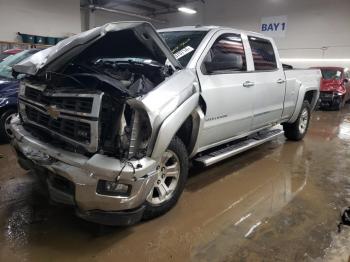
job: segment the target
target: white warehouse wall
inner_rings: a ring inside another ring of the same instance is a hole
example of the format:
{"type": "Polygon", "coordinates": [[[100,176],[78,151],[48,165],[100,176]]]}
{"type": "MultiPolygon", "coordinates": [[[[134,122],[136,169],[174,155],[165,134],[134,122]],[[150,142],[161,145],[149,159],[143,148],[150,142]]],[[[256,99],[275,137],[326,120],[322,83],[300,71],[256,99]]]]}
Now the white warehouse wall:
{"type": "Polygon", "coordinates": [[[16,0],[0,0],[0,41],[17,41],[17,32],[38,35],[59,37],[81,32],[80,4],[80,0],[16,0]]]}
{"type": "Polygon", "coordinates": [[[228,26],[241,29],[260,32],[261,17],[280,16],[287,15],[288,19],[286,36],[283,38],[274,38],[279,49],[282,58],[322,59],[323,60],[297,62],[289,59],[283,61],[298,67],[303,67],[321,65],[335,65],[350,66],[350,36],[349,32],[350,24],[350,0],[258,0],[260,1],[252,0],[238,1],[228,0],[206,0],[204,4],[199,4],[198,13],[192,16],[180,13],[170,14],[162,17],[169,21],[166,26],[178,26],[198,24],[228,26]],[[340,59],[347,58],[347,61],[328,61],[324,59],[340,59]]]}

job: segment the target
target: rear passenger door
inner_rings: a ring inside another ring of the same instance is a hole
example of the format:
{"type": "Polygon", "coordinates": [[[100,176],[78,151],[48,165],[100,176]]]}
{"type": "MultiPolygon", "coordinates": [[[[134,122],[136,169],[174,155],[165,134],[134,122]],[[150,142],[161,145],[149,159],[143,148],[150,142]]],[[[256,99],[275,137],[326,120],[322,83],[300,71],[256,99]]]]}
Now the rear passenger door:
{"type": "Polygon", "coordinates": [[[252,130],[254,130],[267,126],[280,120],[282,115],[285,91],[285,75],[281,64],[279,61],[278,52],[269,39],[252,36],[248,36],[248,38],[254,65],[254,70],[250,72],[251,78],[254,83],[254,102],[253,117],[252,130]]]}
{"type": "Polygon", "coordinates": [[[206,112],[204,126],[199,139],[199,144],[200,150],[204,150],[208,148],[225,142],[236,136],[249,132],[252,121],[254,90],[251,86],[249,74],[247,72],[247,65],[245,49],[249,48],[247,41],[243,41],[241,34],[219,32],[210,41],[198,62],[197,67],[197,73],[200,81],[202,96],[206,104],[206,112]]]}

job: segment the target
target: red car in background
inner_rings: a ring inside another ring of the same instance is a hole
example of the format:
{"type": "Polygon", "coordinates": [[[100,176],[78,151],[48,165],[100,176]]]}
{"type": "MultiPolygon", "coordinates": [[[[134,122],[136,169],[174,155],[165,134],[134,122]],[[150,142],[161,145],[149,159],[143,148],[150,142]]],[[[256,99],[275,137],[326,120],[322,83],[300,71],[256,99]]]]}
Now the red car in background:
{"type": "Polygon", "coordinates": [[[350,72],[347,68],[337,67],[317,67],[322,71],[322,76],[320,88],[320,102],[319,104],[320,108],[327,108],[336,110],[340,110],[343,106],[350,98],[350,72]]]}
{"type": "Polygon", "coordinates": [[[1,62],[7,57],[11,55],[17,54],[18,53],[22,51],[23,51],[23,49],[17,48],[16,49],[12,49],[4,50],[4,51],[0,53],[0,62],[1,62]]]}

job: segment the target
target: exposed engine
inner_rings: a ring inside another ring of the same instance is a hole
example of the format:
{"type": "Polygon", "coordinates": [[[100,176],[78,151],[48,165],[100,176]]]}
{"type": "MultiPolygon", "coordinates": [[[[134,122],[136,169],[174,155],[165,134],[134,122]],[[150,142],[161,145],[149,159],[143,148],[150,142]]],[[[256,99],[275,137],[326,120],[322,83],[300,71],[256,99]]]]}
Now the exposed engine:
{"type": "Polygon", "coordinates": [[[20,112],[28,129],[37,135],[44,136],[50,141],[58,141],[57,145],[71,151],[78,151],[88,155],[97,152],[123,159],[140,158],[145,156],[152,131],[148,115],[143,110],[131,108],[127,101],[133,98],[147,94],[172,73],[168,67],[151,60],[133,59],[98,59],[89,64],[70,63],[62,72],[47,72],[44,80],[37,77],[29,77],[26,82],[30,84],[21,92],[20,99],[23,103],[20,112]],[[48,108],[58,110],[58,116],[51,115],[51,112],[42,112],[48,108]],[[35,87],[36,83],[45,84],[43,89],[35,87]],[[91,103],[87,105],[86,97],[92,97],[91,103]]]}

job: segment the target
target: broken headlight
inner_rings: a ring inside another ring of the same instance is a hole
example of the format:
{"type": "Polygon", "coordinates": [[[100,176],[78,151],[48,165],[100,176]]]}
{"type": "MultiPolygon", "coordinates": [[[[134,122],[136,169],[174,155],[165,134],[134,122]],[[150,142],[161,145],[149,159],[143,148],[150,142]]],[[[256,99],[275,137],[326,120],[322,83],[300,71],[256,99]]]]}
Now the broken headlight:
{"type": "Polygon", "coordinates": [[[148,115],[144,110],[136,109],[137,110],[132,110],[130,118],[130,126],[127,127],[129,132],[128,139],[128,159],[134,158],[139,159],[146,155],[148,145],[152,130],[151,127],[148,115]]]}

